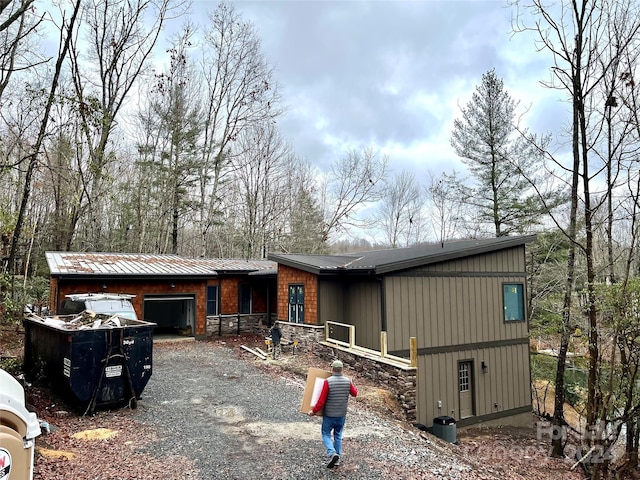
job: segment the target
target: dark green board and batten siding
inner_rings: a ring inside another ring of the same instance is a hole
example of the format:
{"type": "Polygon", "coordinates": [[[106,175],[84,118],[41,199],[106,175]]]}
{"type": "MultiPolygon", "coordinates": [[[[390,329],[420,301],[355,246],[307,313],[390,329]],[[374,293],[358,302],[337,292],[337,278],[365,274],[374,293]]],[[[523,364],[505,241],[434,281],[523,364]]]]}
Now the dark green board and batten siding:
{"type": "Polygon", "coordinates": [[[505,322],[503,306],[503,287],[505,283],[524,283],[526,278],[524,250],[523,246],[500,251],[417,268],[388,275],[385,280],[388,350],[402,356],[408,356],[409,337],[416,337],[418,349],[417,397],[419,401],[417,408],[418,422],[430,426],[434,417],[448,415],[460,420],[460,397],[458,389],[458,369],[461,362],[471,362],[472,370],[471,374],[473,403],[473,414],[476,419],[498,417],[509,412],[530,411],[531,401],[528,330],[527,321],[505,322]],[[486,374],[482,369],[482,361],[487,366],[486,374]]]}
{"type": "Polygon", "coordinates": [[[433,418],[443,415],[452,416],[458,421],[465,420],[470,423],[469,419],[460,418],[460,396],[457,386],[459,362],[471,361],[473,366],[472,379],[472,389],[474,408],[473,415],[476,419],[489,416],[499,417],[499,414],[520,410],[531,412],[531,398],[529,364],[529,351],[528,342],[503,346],[479,348],[432,354],[418,354],[417,397],[419,399],[416,416],[419,423],[431,426],[433,418]],[[482,371],[482,361],[487,365],[487,374],[482,371]],[[438,401],[442,402],[442,408],[438,408],[438,401]]]}
{"type": "Polygon", "coordinates": [[[369,277],[365,277],[352,281],[319,278],[319,318],[321,322],[331,321],[350,324],[355,326],[357,345],[376,350],[380,350],[381,311],[380,281],[369,277]]]}
{"type": "Polygon", "coordinates": [[[527,321],[505,322],[503,307],[503,284],[508,283],[524,283],[526,278],[524,262],[524,246],[502,251],[414,269],[387,276],[385,281],[388,348],[390,352],[408,350],[410,337],[416,337],[418,349],[442,346],[461,345],[489,341],[526,338],[528,334],[527,321]]]}

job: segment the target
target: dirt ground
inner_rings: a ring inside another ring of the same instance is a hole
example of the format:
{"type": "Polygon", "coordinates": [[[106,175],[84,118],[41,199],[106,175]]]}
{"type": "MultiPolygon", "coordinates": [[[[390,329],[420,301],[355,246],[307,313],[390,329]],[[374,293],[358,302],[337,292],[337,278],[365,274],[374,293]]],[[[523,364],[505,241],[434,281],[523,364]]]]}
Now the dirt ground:
{"type": "MultiPolygon", "coordinates": [[[[38,417],[55,424],[65,435],[38,437],[36,444],[38,471],[37,480],[68,479],[64,465],[70,462],[79,462],[81,466],[75,469],[75,478],[82,478],[82,471],[90,472],[97,461],[104,466],[111,465],[115,471],[123,467],[123,458],[127,458],[127,472],[141,472],[126,478],[181,478],[194,467],[177,458],[173,464],[159,463],[150,458],[128,454],[127,446],[142,434],[152,437],[155,432],[130,431],[132,410],[99,413],[96,417],[82,417],[75,414],[47,390],[32,385],[25,389],[28,404],[38,413],[38,417]],[[93,438],[102,436],[119,435],[120,441],[106,449],[103,443],[88,442],[86,437],[93,438]],[[109,432],[98,428],[101,415],[109,415],[109,432]]],[[[481,478],[519,479],[584,479],[579,469],[571,470],[573,461],[549,458],[549,441],[539,438],[537,428],[476,427],[457,430],[458,445],[451,445],[436,439],[435,444],[444,451],[450,449],[453,454],[462,456],[471,464],[491,473],[481,478]]],[[[365,378],[355,378],[359,388],[359,400],[368,407],[396,420],[402,420],[401,410],[393,395],[365,378]]],[[[274,367],[303,381],[310,366],[325,368],[324,362],[314,356],[299,354],[295,356],[285,354],[275,361],[269,361],[268,370],[272,372],[274,367]]],[[[0,328],[0,360],[9,361],[10,365],[19,365],[23,355],[23,332],[20,327],[5,327],[0,328]]],[[[232,344],[238,355],[256,364],[256,368],[264,368],[248,353],[240,349],[240,345],[259,346],[259,338],[240,337],[223,340],[232,344]]],[[[432,443],[435,437],[421,431],[421,436],[432,443]]],[[[448,478],[445,473],[440,478],[448,478]]],[[[414,429],[410,424],[405,427],[414,429]]]]}

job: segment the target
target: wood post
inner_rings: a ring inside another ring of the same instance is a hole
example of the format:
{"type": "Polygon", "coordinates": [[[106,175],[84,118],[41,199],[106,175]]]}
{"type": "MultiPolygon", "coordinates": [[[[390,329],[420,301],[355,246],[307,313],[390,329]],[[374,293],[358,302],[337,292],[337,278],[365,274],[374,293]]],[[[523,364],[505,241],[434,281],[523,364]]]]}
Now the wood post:
{"type": "Polygon", "coordinates": [[[415,337],[410,337],[410,362],[411,367],[417,367],[417,338],[415,337]]]}
{"type": "Polygon", "coordinates": [[[387,332],[383,330],[380,334],[380,354],[382,358],[386,357],[387,353],[387,332]]]}

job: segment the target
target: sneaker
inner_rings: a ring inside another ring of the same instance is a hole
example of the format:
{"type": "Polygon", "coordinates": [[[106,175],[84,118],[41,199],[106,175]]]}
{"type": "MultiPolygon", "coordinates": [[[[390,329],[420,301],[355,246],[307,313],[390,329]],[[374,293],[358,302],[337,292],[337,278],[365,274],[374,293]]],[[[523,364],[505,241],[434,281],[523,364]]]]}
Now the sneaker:
{"type": "Polygon", "coordinates": [[[327,468],[333,468],[339,460],[339,455],[335,454],[333,455],[332,455],[327,465],[327,468]]]}
{"type": "Polygon", "coordinates": [[[341,459],[342,458],[338,458],[338,459],[334,465],[334,467],[338,467],[342,464],[341,459]]]}

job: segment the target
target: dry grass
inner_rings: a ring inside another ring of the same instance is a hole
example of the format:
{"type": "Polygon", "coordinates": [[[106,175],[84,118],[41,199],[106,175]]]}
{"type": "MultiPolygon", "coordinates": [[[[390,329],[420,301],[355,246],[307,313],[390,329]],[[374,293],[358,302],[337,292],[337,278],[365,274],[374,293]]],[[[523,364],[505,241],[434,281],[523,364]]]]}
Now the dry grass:
{"type": "MultiPolygon", "coordinates": [[[[555,392],[555,388],[553,384],[549,382],[539,380],[534,383],[533,400],[533,404],[534,410],[538,410],[542,416],[547,415],[552,416],[554,412],[555,392]]],[[[581,412],[571,405],[565,402],[564,407],[564,414],[565,420],[573,429],[580,431],[584,426],[584,417],[581,412]]]]}

